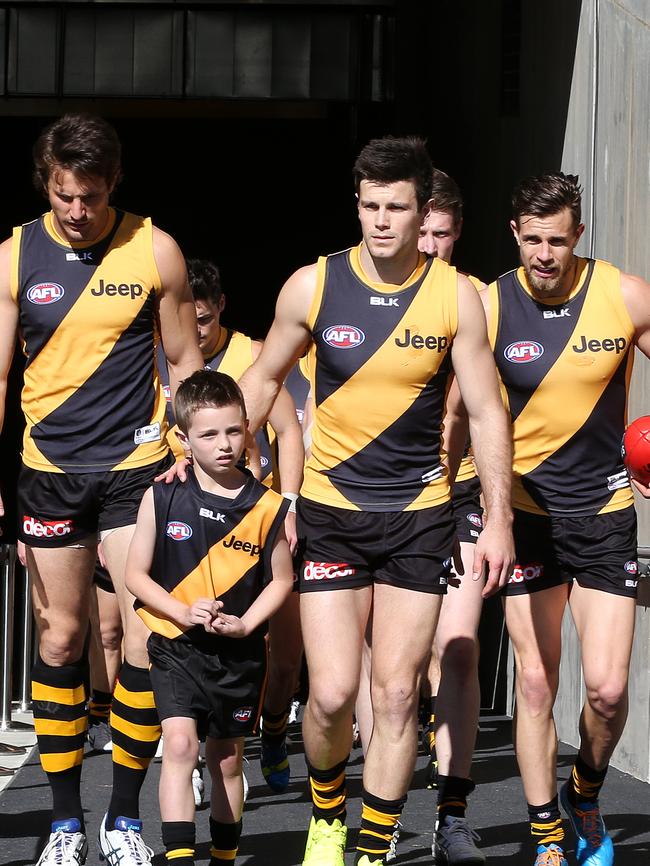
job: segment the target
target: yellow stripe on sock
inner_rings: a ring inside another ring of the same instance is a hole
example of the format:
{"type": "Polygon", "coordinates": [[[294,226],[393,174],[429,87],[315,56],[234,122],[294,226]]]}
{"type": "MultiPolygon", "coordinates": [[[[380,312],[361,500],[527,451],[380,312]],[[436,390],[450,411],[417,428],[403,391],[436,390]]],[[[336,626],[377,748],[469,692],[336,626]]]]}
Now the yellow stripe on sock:
{"type": "Polygon", "coordinates": [[[173,860],[178,859],[184,857],[194,857],[195,853],[195,848],[184,848],[182,849],[175,849],[171,851],[166,852],[166,860],[173,860]]]}
{"type": "Polygon", "coordinates": [[[126,705],[138,709],[150,709],[155,708],[154,696],[152,690],[134,692],[127,690],[118,680],[114,692],[114,698],[126,705]]]}
{"type": "Polygon", "coordinates": [[[74,688],[63,688],[53,687],[33,680],[32,685],[32,700],[61,704],[69,706],[85,703],[86,699],[85,689],[84,685],[80,685],[74,688]]]}
{"type": "Polygon", "coordinates": [[[134,724],[122,718],[114,712],[111,716],[111,726],[132,739],[136,741],[155,742],[160,738],[161,728],[159,724],[155,725],[142,725],[134,724]]]}
{"type": "Polygon", "coordinates": [[[54,719],[48,719],[38,718],[34,719],[34,728],[37,735],[66,736],[73,736],[85,732],[87,728],[87,717],[85,714],[77,719],[69,721],[54,719]]]}
{"type": "Polygon", "coordinates": [[[214,847],[210,847],[210,853],[211,857],[224,860],[230,860],[234,861],[237,854],[238,848],[227,850],[221,849],[217,849],[214,847]]]}
{"type": "Polygon", "coordinates": [[[362,810],[362,820],[365,819],[376,824],[393,827],[399,818],[400,812],[394,814],[381,812],[363,803],[362,810]]]}
{"type": "Polygon", "coordinates": [[[43,770],[47,773],[63,772],[81,764],[83,759],[83,748],[71,751],[55,753],[40,753],[40,759],[43,770]]]}
{"type": "Polygon", "coordinates": [[[151,758],[147,757],[143,758],[132,755],[113,742],[112,757],[113,763],[132,769],[139,770],[146,770],[151,762],[151,758]]]}

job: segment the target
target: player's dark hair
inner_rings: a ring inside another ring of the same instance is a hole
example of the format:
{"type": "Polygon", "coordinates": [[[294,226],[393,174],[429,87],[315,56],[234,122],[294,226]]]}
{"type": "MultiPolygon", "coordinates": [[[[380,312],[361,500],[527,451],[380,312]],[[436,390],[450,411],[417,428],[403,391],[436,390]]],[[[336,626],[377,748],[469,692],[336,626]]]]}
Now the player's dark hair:
{"type": "Polygon", "coordinates": [[[356,194],[359,194],[361,180],[366,180],[382,184],[387,184],[403,181],[412,181],[415,186],[418,207],[422,209],[431,196],[432,175],[433,167],[424,140],[417,137],[406,137],[400,138],[389,136],[371,140],[362,150],[356,160],[353,169],[353,176],[356,194]]]}
{"type": "Polygon", "coordinates": [[[188,277],[193,296],[195,301],[206,301],[218,304],[223,294],[219,269],[213,262],[203,259],[186,259],[188,277]]]}
{"type": "Polygon", "coordinates": [[[176,393],[174,405],[175,416],[179,428],[187,435],[192,416],[201,408],[212,407],[218,408],[231,405],[239,405],[243,418],[246,418],[246,410],[243,395],[237,383],[229,376],[223,373],[209,369],[197,370],[189,377],[181,382],[176,393]]]}
{"type": "Polygon", "coordinates": [[[444,172],[433,167],[432,178],[431,200],[432,199],[431,209],[437,211],[451,214],[455,229],[459,227],[463,217],[463,198],[456,181],[444,172]]]}
{"type": "Polygon", "coordinates": [[[521,216],[533,216],[544,217],[554,215],[567,208],[571,211],[575,228],[581,223],[581,200],[582,188],[580,187],[578,175],[570,175],[557,171],[553,171],[539,175],[526,178],[515,187],[512,197],[512,209],[513,219],[519,227],[521,216]]]}
{"type": "Polygon", "coordinates": [[[71,171],[74,175],[83,178],[99,177],[103,179],[108,186],[114,186],[121,178],[121,145],[115,129],[104,119],[96,115],[68,113],[56,120],[43,130],[33,148],[34,167],[33,178],[36,189],[47,195],[48,182],[53,170],[60,169],[71,171]]]}

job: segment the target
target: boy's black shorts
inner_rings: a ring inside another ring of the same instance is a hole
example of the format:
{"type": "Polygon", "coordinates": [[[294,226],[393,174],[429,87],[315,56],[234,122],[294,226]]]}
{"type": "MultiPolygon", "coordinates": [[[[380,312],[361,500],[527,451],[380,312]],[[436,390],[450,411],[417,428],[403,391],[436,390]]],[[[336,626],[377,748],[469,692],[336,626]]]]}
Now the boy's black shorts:
{"type": "Polygon", "coordinates": [[[457,537],[460,542],[466,542],[475,544],[483,528],[483,510],[480,503],[481,488],[479,479],[477,476],[455,483],[452,490],[452,504],[456,528],[457,537]]]}
{"type": "Polygon", "coordinates": [[[303,563],[300,573],[300,592],[322,591],[355,588],[370,585],[376,581],[405,589],[436,594],[446,594],[455,537],[455,525],[450,502],[420,510],[393,512],[367,512],[351,510],[325,505],[301,498],[297,502],[297,522],[299,542],[303,563]]]}
{"type": "Polygon", "coordinates": [[[54,548],[72,546],[102,531],[135,524],[142,497],[157,475],[165,471],[175,462],[171,451],[165,458],[153,464],[132,469],[80,474],[47,472],[22,465],[18,483],[19,537],[28,546],[54,548]]]}
{"type": "Polygon", "coordinates": [[[219,739],[234,738],[249,735],[255,730],[260,715],[267,664],[264,636],[255,637],[255,641],[223,638],[214,638],[215,647],[198,646],[187,638],[170,639],[154,633],[149,637],[148,648],[151,665],[150,672],[156,707],[161,721],[171,717],[195,718],[199,737],[207,736],[219,739]],[[227,654],[222,651],[224,640],[228,642],[227,654]]]}

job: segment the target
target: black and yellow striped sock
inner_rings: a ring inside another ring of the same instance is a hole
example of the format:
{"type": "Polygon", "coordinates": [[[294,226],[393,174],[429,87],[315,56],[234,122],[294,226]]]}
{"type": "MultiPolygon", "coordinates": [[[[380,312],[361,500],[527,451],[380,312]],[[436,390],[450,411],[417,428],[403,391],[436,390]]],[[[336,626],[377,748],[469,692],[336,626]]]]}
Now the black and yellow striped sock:
{"type": "Polygon", "coordinates": [[[430,755],[435,747],[435,714],[436,696],[432,695],[427,701],[428,708],[428,712],[424,726],[427,748],[430,755]]]}
{"type": "Polygon", "coordinates": [[[84,824],[80,795],[81,768],[87,723],[86,694],[87,662],[85,658],[73,663],[59,667],[53,667],[46,664],[39,655],[32,669],[32,694],[34,725],[39,748],[41,764],[48,778],[53,794],[53,821],[77,818],[84,824]]]}
{"type": "Polygon", "coordinates": [[[288,709],[278,714],[271,713],[264,710],[262,715],[263,721],[261,736],[262,742],[266,745],[275,746],[279,746],[285,741],[289,714],[288,709]]]}
{"type": "Polygon", "coordinates": [[[325,770],[316,769],[307,760],[307,764],[313,807],[313,815],[316,820],[324,819],[330,824],[337,818],[345,824],[346,810],[346,782],[345,773],[348,757],[332,768],[325,770]]]}
{"type": "Polygon", "coordinates": [[[546,845],[555,844],[560,846],[565,836],[558,804],[557,795],[553,800],[540,806],[533,806],[528,803],[528,812],[531,835],[536,845],[546,845]]]}
{"type": "Polygon", "coordinates": [[[237,853],[239,841],[242,830],[242,819],[234,823],[222,823],[217,821],[210,815],[210,830],[212,845],[210,851],[211,858],[208,866],[223,866],[227,864],[230,866],[234,863],[237,853]]]}
{"type": "Polygon", "coordinates": [[[475,785],[470,779],[459,777],[438,775],[438,799],[437,810],[438,818],[441,822],[447,815],[464,818],[467,807],[467,796],[474,790],[475,785]]]}
{"type": "Polygon", "coordinates": [[[196,832],[194,822],[162,822],[162,838],[166,851],[166,863],[170,866],[194,866],[196,832]]]}
{"type": "Polygon", "coordinates": [[[104,721],[108,722],[110,713],[112,696],[111,692],[104,692],[99,690],[93,689],[91,698],[89,704],[89,712],[90,722],[97,721],[104,721]]]}
{"type": "Polygon", "coordinates": [[[383,861],[389,850],[392,837],[403,808],[405,801],[405,797],[398,800],[385,800],[371,794],[364,789],[363,793],[361,823],[357,846],[356,863],[365,855],[372,861],[383,861]]]}
{"type": "Polygon", "coordinates": [[[155,754],[161,733],[161,728],[156,709],[148,669],[135,667],[124,661],[114,692],[110,719],[113,747],[113,792],[109,807],[106,828],[112,831],[116,817],[139,818],[139,795],[149,765],[155,754]]]}
{"type": "Polygon", "coordinates": [[[568,799],[574,807],[577,803],[587,802],[596,802],[605,779],[608,767],[600,771],[594,769],[587,764],[578,753],[572,772],[570,782],[567,789],[568,799]]]}

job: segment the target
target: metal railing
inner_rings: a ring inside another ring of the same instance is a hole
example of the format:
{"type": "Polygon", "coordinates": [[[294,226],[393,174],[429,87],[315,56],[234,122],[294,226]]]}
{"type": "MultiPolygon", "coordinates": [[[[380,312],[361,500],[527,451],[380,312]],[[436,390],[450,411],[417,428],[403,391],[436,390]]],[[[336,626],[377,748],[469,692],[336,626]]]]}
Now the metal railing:
{"type": "Polygon", "coordinates": [[[0,603],[2,604],[0,630],[0,731],[11,730],[14,726],[12,722],[12,709],[14,701],[14,645],[15,629],[19,629],[19,650],[17,654],[18,668],[18,706],[21,711],[27,711],[31,705],[30,684],[31,676],[33,623],[28,571],[22,567],[17,558],[15,545],[0,545],[0,603]],[[20,581],[20,609],[16,610],[15,605],[17,580],[20,581]]]}

